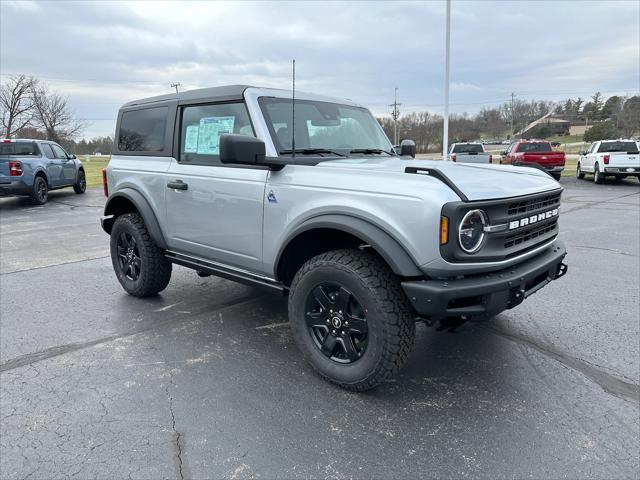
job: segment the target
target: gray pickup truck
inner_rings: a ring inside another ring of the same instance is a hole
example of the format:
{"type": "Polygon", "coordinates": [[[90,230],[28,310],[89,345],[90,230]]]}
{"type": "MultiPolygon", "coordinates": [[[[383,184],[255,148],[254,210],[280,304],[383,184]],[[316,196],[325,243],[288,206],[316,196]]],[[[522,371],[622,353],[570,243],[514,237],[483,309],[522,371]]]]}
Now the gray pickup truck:
{"type": "Polygon", "coordinates": [[[169,285],[173,263],[190,268],[202,275],[215,275],[288,295],[289,319],[294,338],[305,358],[323,377],[347,389],[360,391],[372,388],[394,374],[406,361],[414,343],[415,321],[422,319],[449,323],[491,317],[512,307],[566,272],[564,243],[557,237],[561,190],[558,183],[537,169],[416,160],[413,142],[405,141],[397,153],[370,112],[355,102],[310,94],[296,94],[294,103],[291,92],[243,86],[227,86],[184,92],[129,102],[119,110],[113,154],[104,176],[107,201],[101,226],[110,235],[111,257],[116,276],[127,293],[142,297],[157,294],[169,285]]]}

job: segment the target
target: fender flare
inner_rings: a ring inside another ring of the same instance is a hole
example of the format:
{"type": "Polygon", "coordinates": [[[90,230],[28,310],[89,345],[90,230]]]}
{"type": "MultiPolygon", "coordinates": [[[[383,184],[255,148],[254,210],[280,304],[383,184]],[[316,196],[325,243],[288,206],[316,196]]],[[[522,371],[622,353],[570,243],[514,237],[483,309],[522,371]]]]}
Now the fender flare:
{"type": "Polygon", "coordinates": [[[412,277],[425,276],[423,272],[417,267],[416,263],[396,239],[374,224],[360,218],[342,214],[328,214],[314,217],[305,221],[288,234],[276,257],[274,272],[277,278],[278,267],[283,253],[292,241],[300,234],[306,231],[318,228],[325,228],[339,230],[352,235],[361,239],[373,248],[386,262],[397,275],[404,277],[412,277]]]}
{"type": "Polygon", "coordinates": [[[159,248],[167,249],[167,244],[156,216],[150,204],[141,193],[131,188],[125,188],[110,196],[106,204],[104,210],[104,217],[102,220],[102,226],[106,233],[110,234],[115,218],[114,200],[118,198],[124,198],[131,202],[142,217],[149,234],[159,248]]]}

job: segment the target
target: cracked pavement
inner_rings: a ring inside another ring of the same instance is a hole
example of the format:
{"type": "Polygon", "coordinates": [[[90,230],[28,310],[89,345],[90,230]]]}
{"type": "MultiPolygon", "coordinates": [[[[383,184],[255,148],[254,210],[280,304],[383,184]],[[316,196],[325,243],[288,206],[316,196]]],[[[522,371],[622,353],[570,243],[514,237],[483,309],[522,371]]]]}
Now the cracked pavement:
{"type": "Polygon", "coordinates": [[[343,391],[319,379],[300,357],[287,328],[286,299],[218,278],[198,278],[195,273],[177,266],[168,289],[156,298],[138,299],[125,295],[114,277],[108,256],[108,238],[100,229],[98,221],[104,201],[98,189],[81,196],[65,191],[51,192],[49,205],[34,208],[21,199],[0,199],[0,479],[111,478],[327,478],[422,478],[426,477],[543,478],[637,478],[640,474],[640,323],[639,300],[640,252],[640,184],[634,180],[598,185],[563,178],[562,237],[568,245],[569,274],[488,323],[462,325],[454,335],[418,324],[415,350],[401,375],[372,392],[356,394],[343,391]]]}

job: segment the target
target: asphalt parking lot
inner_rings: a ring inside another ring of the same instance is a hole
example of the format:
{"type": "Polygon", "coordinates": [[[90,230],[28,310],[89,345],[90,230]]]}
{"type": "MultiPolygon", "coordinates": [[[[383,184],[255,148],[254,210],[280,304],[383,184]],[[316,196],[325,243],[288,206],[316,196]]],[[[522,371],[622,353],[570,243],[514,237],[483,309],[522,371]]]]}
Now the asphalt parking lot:
{"type": "Polygon", "coordinates": [[[49,204],[37,208],[18,198],[0,199],[0,475],[1,479],[104,478],[414,478],[436,477],[539,478],[637,478],[640,474],[640,318],[639,305],[640,249],[640,183],[635,179],[601,185],[563,178],[562,236],[569,247],[569,273],[518,307],[485,324],[465,324],[455,333],[442,333],[420,323],[411,361],[396,379],[367,394],[348,393],[322,381],[301,359],[286,326],[286,299],[221,279],[197,277],[195,273],[177,266],[168,289],[153,299],[137,299],[126,295],[116,280],[108,256],[108,239],[97,223],[104,200],[100,189],[76,196],[72,191],[51,192],[49,204]]]}

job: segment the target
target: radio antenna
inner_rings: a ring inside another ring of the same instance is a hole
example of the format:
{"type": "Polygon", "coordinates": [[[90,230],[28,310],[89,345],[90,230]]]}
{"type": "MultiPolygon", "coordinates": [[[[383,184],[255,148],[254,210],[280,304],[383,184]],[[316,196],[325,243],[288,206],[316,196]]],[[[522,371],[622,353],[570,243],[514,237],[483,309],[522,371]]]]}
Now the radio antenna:
{"type": "Polygon", "coordinates": [[[293,59],[292,64],[292,139],[291,143],[292,147],[292,158],[295,158],[295,149],[296,151],[295,142],[295,59],[293,59]]]}

